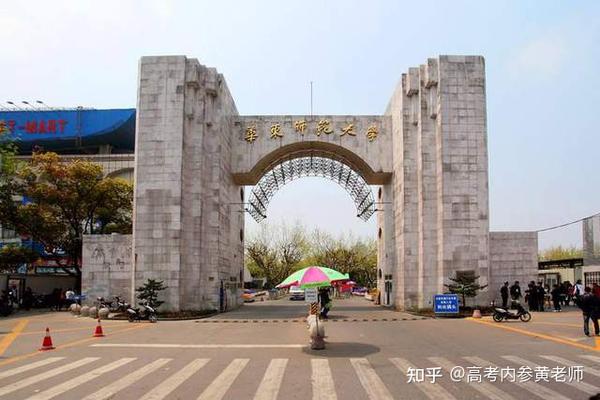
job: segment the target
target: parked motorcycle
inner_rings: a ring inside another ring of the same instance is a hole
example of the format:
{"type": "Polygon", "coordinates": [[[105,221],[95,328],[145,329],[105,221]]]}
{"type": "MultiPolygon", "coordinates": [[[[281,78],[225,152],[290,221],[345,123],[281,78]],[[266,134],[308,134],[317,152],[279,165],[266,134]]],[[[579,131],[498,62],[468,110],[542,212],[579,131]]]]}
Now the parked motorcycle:
{"type": "Polygon", "coordinates": [[[529,322],[531,319],[531,314],[526,310],[523,307],[520,303],[515,303],[517,310],[512,310],[499,307],[494,307],[493,320],[496,322],[501,322],[504,320],[514,320],[519,319],[523,322],[529,322]]]}
{"type": "Polygon", "coordinates": [[[111,312],[119,313],[122,312],[127,312],[127,309],[130,308],[130,305],[119,297],[120,296],[114,296],[115,300],[111,303],[109,308],[111,312]]]}
{"type": "Polygon", "coordinates": [[[142,320],[147,320],[152,323],[157,322],[157,317],[156,310],[148,305],[146,302],[141,302],[140,307],[136,308],[131,307],[127,308],[128,318],[129,322],[141,321],[142,320]]]}

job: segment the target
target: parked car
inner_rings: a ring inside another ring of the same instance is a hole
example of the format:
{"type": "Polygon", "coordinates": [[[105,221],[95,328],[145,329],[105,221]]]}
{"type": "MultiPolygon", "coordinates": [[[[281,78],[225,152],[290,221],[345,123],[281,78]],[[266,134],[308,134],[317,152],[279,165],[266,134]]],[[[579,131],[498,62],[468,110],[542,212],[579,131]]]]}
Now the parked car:
{"type": "Polygon", "coordinates": [[[289,292],[290,296],[290,300],[304,300],[305,298],[305,293],[304,289],[303,289],[298,286],[292,286],[289,292]]]}
{"type": "Polygon", "coordinates": [[[255,300],[256,293],[253,290],[249,289],[244,289],[242,296],[244,302],[254,302],[255,300]]]}

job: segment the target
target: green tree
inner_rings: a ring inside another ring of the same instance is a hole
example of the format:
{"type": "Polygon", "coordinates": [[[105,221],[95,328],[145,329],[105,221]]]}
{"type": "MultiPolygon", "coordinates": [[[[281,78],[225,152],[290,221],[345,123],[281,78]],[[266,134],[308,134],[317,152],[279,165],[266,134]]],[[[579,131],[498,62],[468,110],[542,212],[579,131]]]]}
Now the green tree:
{"type": "Polygon", "coordinates": [[[160,292],[168,288],[164,285],[164,281],[159,281],[152,279],[148,279],[146,283],[142,286],[137,288],[136,291],[138,293],[137,298],[142,301],[146,301],[149,306],[156,309],[165,302],[158,300],[159,292],[160,292]]]}
{"type": "Polygon", "coordinates": [[[486,285],[481,286],[478,282],[479,277],[474,274],[469,274],[465,273],[459,274],[457,273],[455,277],[448,278],[454,283],[445,284],[449,291],[451,293],[460,295],[462,299],[462,305],[465,306],[467,297],[473,297],[477,296],[478,291],[488,286],[486,285]]]}
{"type": "Polygon", "coordinates": [[[260,231],[251,235],[247,241],[245,250],[246,256],[246,264],[253,276],[265,278],[265,288],[271,288],[277,285],[293,272],[298,269],[302,260],[308,252],[308,247],[305,229],[299,223],[292,226],[284,224],[272,226],[266,224],[261,226],[260,231]]]}
{"type": "Polygon", "coordinates": [[[16,273],[19,267],[24,264],[31,264],[40,258],[40,255],[36,252],[28,248],[14,245],[9,245],[1,248],[0,251],[0,272],[5,273],[16,273]]]}
{"type": "MultiPolygon", "coordinates": [[[[132,184],[118,178],[104,178],[101,165],[81,160],[63,162],[56,153],[34,153],[30,162],[23,163],[3,174],[2,187],[0,194],[0,224],[10,227],[20,234],[42,244],[45,250],[60,266],[74,268],[76,276],[80,277],[80,272],[83,234],[105,233],[109,232],[130,233],[133,192],[132,184]]],[[[66,272],[71,273],[69,269],[64,268],[66,272]]]]}
{"type": "Polygon", "coordinates": [[[269,288],[275,286],[296,270],[302,268],[313,265],[330,267],[343,273],[349,273],[351,278],[361,285],[374,288],[376,282],[377,258],[376,241],[346,236],[335,238],[328,233],[317,230],[308,235],[306,228],[300,224],[288,225],[282,223],[274,225],[262,224],[259,231],[250,235],[246,243],[246,265],[254,277],[262,277],[266,279],[265,287],[269,288]]]}

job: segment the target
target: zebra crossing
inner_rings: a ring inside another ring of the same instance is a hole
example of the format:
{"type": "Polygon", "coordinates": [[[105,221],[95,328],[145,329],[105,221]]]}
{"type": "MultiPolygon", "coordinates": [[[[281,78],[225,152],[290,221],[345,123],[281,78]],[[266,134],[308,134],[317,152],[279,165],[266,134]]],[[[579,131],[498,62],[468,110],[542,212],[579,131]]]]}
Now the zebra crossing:
{"type": "Polygon", "coordinates": [[[554,355],[541,355],[526,358],[514,355],[498,356],[495,361],[477,356],[465,356],[454,359],[437,356],[411,360],[400,357],[378,359],[376,363],[367,358],[346,358],[342,359],[310,358],[299,360],[284,358],[265,359],[260,362],[249,358],[236,358],[218,361],[208,358],[198,358],[182,361],[175,358],[160,358],[149,361],[131,357],[114,358],[90,357],[49,357],[10,368],[0,369],[0,398],[43,400],[76,398],[86,400],[98,400],[128,398],[155,400],[175,398],[191,398],[201,400],[218,400],[226,398],[234,390],[245,393],[241,398],[260,400],[270,400],[290,397],[282,395],[282,389],[289,385],[295,386],[306,392],[297,392],[298,398],[311,398],[315,400],[335,400],[346,397],[339,394],[343,374],[347,379],[350,370],[352,383],[359,389],[353,392],[353,398],[380,400],[407,398],[442,399],[479,398],[497,400],[509,400],[528,397],[563,400],[588,397],[600,393],[600,357],[592,355],[572,355],[568,358],[554,355]],[[500,384],[484,381],[470,382],[463,376],[450,380],[449,372],[457,366],[494,368],[508,365],[534,367],[583,366],[583,380],[575,382],[535,382],[531,380],[500,384]],[[434,383],[426,381],[409,383],[410,371],[424,367],[437,367],[444,372],[434,383]],[[241,388],[240,378],[244,373],[253,375],[245,380],[245,387],[241,388]],[[306,377],[298,372],[301,364],[309,373],[306,377]],[[200,383],[202,375],[210,371],[211,378],[200,383]],[[180,389],[186,385],[188,390],[183,395],[180,389]],[[154,379],[157,372],[163,373],[160,379],[154,379]]]}

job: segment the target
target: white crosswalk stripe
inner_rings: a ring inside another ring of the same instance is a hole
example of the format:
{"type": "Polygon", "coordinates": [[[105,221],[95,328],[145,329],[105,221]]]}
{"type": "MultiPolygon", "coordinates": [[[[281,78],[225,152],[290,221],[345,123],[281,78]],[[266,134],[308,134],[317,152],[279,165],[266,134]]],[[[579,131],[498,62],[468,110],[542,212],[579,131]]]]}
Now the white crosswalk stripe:
{"type": "Polygon", "coordinates": [[[329,365],[329,361],[326,359],[312,359],[311,362],[312,373],[311,377],[312,387],[312,396],[313,400],[337,400],[337,397],[333,379],[329,365]]]}
{"type": "MultiPolygon", "coordinates": [[[[428,382],[421,382],[415,386],[422,391],[428,398],[433,399],[443,399],[452,400],[456,398],[439,384],[440,383],[435,384],[428,382]]],[[[391,358],[390,360],[405,376],[409,368],[417,368],[407,360],[400,358],[391,358]]]]}
{"type": "Polygon", "coordinates": [[[600,363],[600,357],[591,355],[580,355],[580,357],[594,362],[600,363]]]}
{"type": "Polygon", "coordinates": [[[98,377],[105,373],[109,372],[118,368],[137,359],[135,358],[122,358],[118,360],[98,368],[62,383],[47,390],[29,397],[28,400],[48,400],[64,393],[74,388],[98,377]]]}
{"type": "Polygon", "coordinates": [[[19,380],[18,381],[0,388],[0,397],[44,380],[61,374],[68,371],[75,369],[99,359],[99,357],[87,357],[82,359],[62,366],[43,373],[19,380]]]}
{"type": "MultiPolygon", "coordinates": [[[[566,381],[560,383],[571,386],[588,394],[593,395],[600,393],[600,387],[595,386],[581,381],[577,382],[570,382],[566,381]]],[[[502,358],[517,364],[530,366],[531,367],[537,367],[540,365],[530,361],[517,356],[503,356],[502,358]]]]}
{"type": "Polygon", "coordinates": [[[51,357],[46,359],[29,364],[19,367],[0,372],[0,379],[8,377],[37,368],[43,366],[59,361],[64,359],[64,357],[51,357]]]}
{"type": "MultiPolygon", "coordinates": [[[[494,400],[512,400],[515,398],[496,387],[492,384],[487,382],[479,382],[473,385],[470,385],[471,388],[478,391],[488,398],[494,400]]],[[[440,357],[430,357],[429,360],[435,364],[439,365],[439,366],[448,371],[452,370],[452,368],[456,365],[444,358],[440,357]]],[[[463,381],[466,381],[466,378],[463,378],[463,381]]]]}
{"type": "MultiPolygon", "coordinates": [[[[561,357],[548,355],[543,355],[539,357],[541,357],[557,363],[569,366],[580,366],[583,364],[572,361],[566,359],[561,357]]],[[[590,375],[599,376],[600,378],[600,370],[585,366],[584,368],[584,372],[590,374],[590,375]]]]}
{"type": "MultiPolygon", "coordinates": [[[[282,385],[290,379],[297,379],[292,371],[287,373],[289,358],[271,358],[266,369],[248,368],[252,361],[247,358],[234,359],[226,366],[217,370],[211,369],[216,377],[201,387],[191,385],[194,375],[211,362],[208,358],[193,359],[181,368],[167,372],[161,368],[173,362],[173,358],[158,358],[136,367],[135,358],[124,358],[102,362],[100,357],[89,357],[72,360],[66,357],[51,357],[0,372],[0,378],[15,377],[0,388],[0,397],[30,387],[53,377],[57,384],[38,393],[32,393],[33,389],[13,394],[13,399],[46,400],[57,398],[77,398],[85,400],[107,400],[123,396],[130,397],[135,391],[135,384],[144,379],[149,379],[159,369],[161,378],[140,400],[158,400],[181,397],[175,391],[186,382],[186,396],[203,400],[219,400],[238,392],[241,381],[237,378],[242,374],[255,374],[256,386],[252,386],[255,400],[274,400],[280,397],[282,385]],[[102,375],[118,369],[127,371],[113,380],[104,383],[102,375]],[[66,379],[55,378],[74,370],[79,374],[66,379]],[[18,376],[28,372],[33,375],[18,376]],[[46,367],[40,371],[35,369],[46,367]]],[[[518,396],[504,392],[511,383],[541,399],[566,400],[570,398],[550,388],[543,382],[528,381],[506,382],[501,386],[486,380],[471,384],[463,378],[461,382],[453,382],[453,385],[459,385],[463,398],[470,397],[463,391],[478,391],[479,398],[494,400],[514,400],[518,396]]],[[[350,364],[362,388],[355,396],[378,400],[389,400],[400,397],[399,393],[392,394],[389,388],[378,374],[380,365],[375,366],[366,358],[348,358],[343,361],[350,364]]],[[[336,370],[327,358],[310,358],[311,386],[303,382],[295,382],[308,392],[296,393],[302,397],[310,397],[314,400],[337,400],[339,395],[336,391],[334,380],[336,370]]],[[[452,400],[456,397],[444,387],[448,382],[450,369],[462,363],[442,357],[427,357],[415,363],[429,362],[429,366],[441,367],[445,372],[434,385],[426,381],[408,385],[420,391],[429,399],[452,400]]],[[[600,357],[584,355],[578,355],[576,360],[552,355],[538,356],[553,363],[548,367],[583,365],[577,360],[585,359],[595,362],[600,361],[600,357]]],[[[389,363],[383,369],[393,367],[405,376],[410,368],[417,368],[411,361],[403,358],[389,358],[389,363]]],[[[588,394],[600,393],[600,388],[588,382],[560,382],[588,394]]],[[[478,357],[461,357],[473,366],[502,368],[488,361],[478,357]]],[[[503,359],[520,366],[539,367],[535,362],[515,356],[502,356],[503,359]]],[[[591,378],[600,378],[600,369],[584,366],[584,372],[591,378]]],[[[407,385],[406,379],[401,379],[402,385],[407,385]]],[[[393,379],[398,380],[398,372],[393,379]]]]}
{"type": "Polygon", "coordinates": [[[393,400],[393,397],[381,379],[376,373],[367,359],[363,358],[351,358],[350,361],[359,378],[360,382],[371,400],[385,400],[389,399],[393,400]]]}
{"type": "Polygon", "coordinates": [[[245,367],[249,361],[249,359],[234,359],[223,371],[204,391],[198,398],[198,400],[218,400],[222,399],[237,377],[245,367]]]}
{"type": "MultiPolygon", "coordinates": [[[[542,385],[535,382],[530,381],[520,382],[514,384],[545,400],[549,399],[558,400],[569,400],[569,398],[555,391],[545,387],[542,385]]],[[[478,357],[462,357],[467,361],[476,366],[483,367],[496,367],[500,368],[499,366],[483,359],[478,357]]]]}
{"type": "Polygon", "coordinates": [[[270,363],[255,395],[253,400],[275,400],[277,397],[288,361],[288,359],[273,359],[270,363]]]}
{"type": "Polygon", "coordinates": [[[140,400],[161,400],[165,398],[173,391],[196,372],[206,365],[209,361],[209,359],[195,359],[177,372],[165,380],[159,385],[143,396],[140,400]]]}
{"type": "Polygon", "coordinates": [[[110,397],[158,369],[170,362],[173,359],[167,358],[161,358],[149,364],[104,387],[98,391],[84,398],[83,400],[102,400],[110,398],[110,397]]]}

